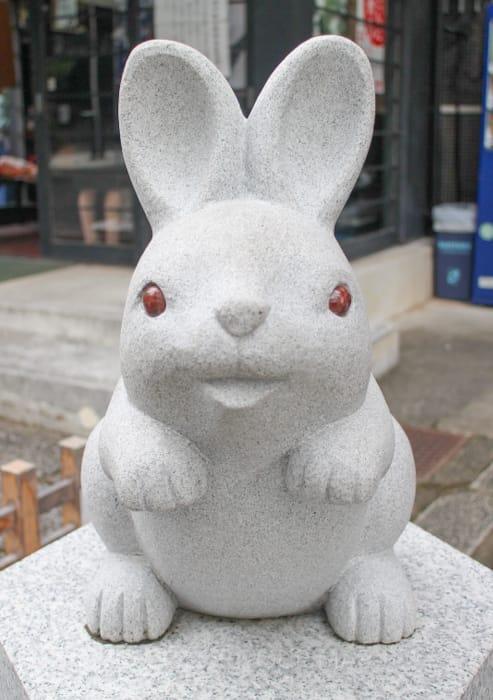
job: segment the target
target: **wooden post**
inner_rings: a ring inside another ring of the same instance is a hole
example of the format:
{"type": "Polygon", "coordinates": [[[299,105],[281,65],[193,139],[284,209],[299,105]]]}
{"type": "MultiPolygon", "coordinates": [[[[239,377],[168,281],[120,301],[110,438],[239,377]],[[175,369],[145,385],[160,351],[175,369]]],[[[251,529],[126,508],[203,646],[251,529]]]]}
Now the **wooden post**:
{"type": "Polygon", "coordinates": [[[37,488],[36,471],[33,464],[20,460],[16,460],[1,466],[2,484],[2,496],[3,506],[12,502],[16,508],[16,514],[14,528],[5,533],[5,542],[4,547],[7,554],[14,554],[21,558],[39,549],[40,543],[39,524],[37,502],[37,488]]]}
{"type": "Polygon", "coordinates": [[[62,507],[63,515],[63,526],[72,525],[77,528],[81,524],[80,503],[80,470],[83,453],[85,446],[85,440],[76,436],[73,436],[59,441],[61,465],[61,474],[63,479],[68,478],[73,479],[73,501],[64,503],[62,507]]]}

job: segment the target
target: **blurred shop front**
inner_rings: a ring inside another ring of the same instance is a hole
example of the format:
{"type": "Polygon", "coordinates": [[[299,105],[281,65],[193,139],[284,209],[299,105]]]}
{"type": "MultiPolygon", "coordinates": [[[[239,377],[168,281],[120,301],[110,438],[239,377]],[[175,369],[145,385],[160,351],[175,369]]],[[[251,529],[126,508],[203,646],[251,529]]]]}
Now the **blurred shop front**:
{"type": "Polygon", "coordinates": [[[134,263],[151,237],[149,227],[128,179],[120,150],[117,113],[119,83],[127,55],[133,45],[150,38],[170,38],[188,43],[209,56],[229,80],[246,115],[270,73],[291,49],[314,34],[331,33],[349,36],[361,45],[372,62],[377,100],[375,131],[367,161],[337,225],[336,234],[347,254],[353,258],[423,235],[428,225],[429,199],[428,163],[430,148],[430,110],[432,85],[434,4],[431,0],[416,4],[399,0],[297,0],[153,0],[31,0],[29,7],[32,66],[33,104],[36,126],[36,152],[39,166],[38,195],[42,253],[50,257],[113,263],[134,263]]]}
{"type": "Polygon", "coordinates": [[[119,86],[125,62],[130,49],[139,42],[158,37],[178,39],[194,46],[209,56],[237,88],[238,97],[246,109],[246,37],[247,11],[246,2],[235,2],[230,10],[227,2],[167,0],[152,3],[148,0],[53,0],[49,2],[30,2],[30,15],[33,50],[33,78],[39,172],[39,213],[43,254],[52,257],[111,263],[132,263],[139,257],[150,237],[149,225],[136,199],[123,162],[119,139],[117,110],[119,86]]]}
{"type": "Polygon", "coordinates": [[[29,78],[30,70],[30,45],[27,19],[28,14],[22,7],[20,3],[15,7],[6,0],[0,0],[0,244],[3,249],[8,241],[17,235],[25,239],[26,235],[33,237],[37,230],[36,217],[36,189],[35,185],[37,172],[34,144],[34,122],[32,112],[32,96],[29,78]]]}
{"type": "Polygon", "coordinates": [[[152,7],[147,3],[105,0],[53,0],[53,2],[31,2],[30,15],[34,59],[32,63],[39,175],[38,189],[42,252],[47,256],[77,260],[123,263],[132,263],[145,245],[148,229],[145,218],[138,206],[123,162],[119,139],[117,110],[119,85],[126,58],[132,45],[152,37],[152,7]]]}

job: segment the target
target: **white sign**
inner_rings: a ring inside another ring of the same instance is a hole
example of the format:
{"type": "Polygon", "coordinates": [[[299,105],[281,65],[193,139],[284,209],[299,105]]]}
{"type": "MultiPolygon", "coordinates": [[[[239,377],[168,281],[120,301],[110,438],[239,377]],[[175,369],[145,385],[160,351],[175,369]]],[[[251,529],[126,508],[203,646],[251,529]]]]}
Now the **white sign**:
{"type": "Polygon", "coordinates": [[[53,31],[70,31],[75,29],[78,25],[78,0],[53,0],[52,5],[52,20],[51,25],[53,31]]]}
{"type": "Polygon", "coordinates": [[[228,0],[156,0],[154,6],[154,38],[174,40],[187,44],[200,51],[212,61],[227,78],[231,74],[229,37],[228,0]]]}

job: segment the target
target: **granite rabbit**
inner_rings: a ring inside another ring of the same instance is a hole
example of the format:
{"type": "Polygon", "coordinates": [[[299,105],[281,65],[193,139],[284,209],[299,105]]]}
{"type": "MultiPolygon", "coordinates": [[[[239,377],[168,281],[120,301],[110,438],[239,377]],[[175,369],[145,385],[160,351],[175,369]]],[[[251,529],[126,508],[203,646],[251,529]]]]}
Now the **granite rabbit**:
{"type": "Polygon", "coordinates": [[[137,46],[127,61],[120,93],[120,126],[123,151],[129,174],[153,229],[153,237],[136,268],[129,288],[121,334],[121,376],[106,414],[89,439],[83,465],[84,499],[108,551],[89,586],[86,617],[89,630],[107,640],[133,642],[160,637],[171,624],[176,607],[227,617],[256,618],[296,614],[324,607],[333,630],[344,639],[363,643],[394,642],[412,634],[416,624],[413,592],[392,548],[409,519],[415,488],[414,462],[407,439],[391,415],[371,372],[370,334],[364,300],[354,275],[333,234],[334,225],[364,162],[373,129],[374,97],[372,72],[364,53],[348,39],[324,36],[307,41],[292,52],[273,73],[246,121],[228,83],[209,61],[192,48],[170,41],[150,41],[137,46]]]}

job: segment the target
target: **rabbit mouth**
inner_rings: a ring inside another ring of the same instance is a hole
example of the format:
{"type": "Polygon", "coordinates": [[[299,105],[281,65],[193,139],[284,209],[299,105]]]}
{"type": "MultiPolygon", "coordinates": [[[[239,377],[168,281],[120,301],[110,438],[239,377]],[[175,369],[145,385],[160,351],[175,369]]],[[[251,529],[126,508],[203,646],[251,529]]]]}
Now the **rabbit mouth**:
{"type": "Polygon", "coordinates": [[[204,384],[206,394],[218,403],[229,409],[236,409],[248,408],[253,406],[261,401],[278,388],[284,380],[283,378],[272,378],[266,379],[255,377],[227,377],[229,378],[212,379],[205,381],[204,384]]]}

